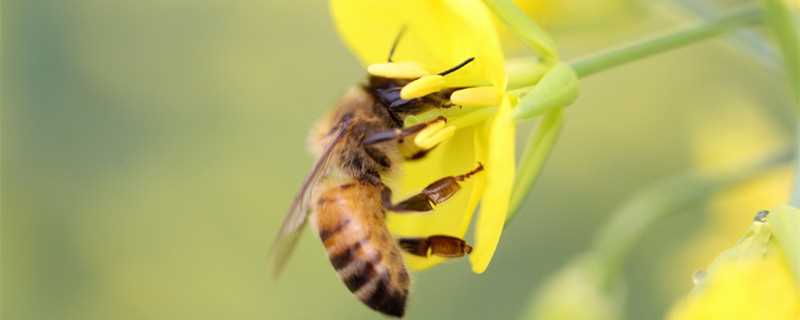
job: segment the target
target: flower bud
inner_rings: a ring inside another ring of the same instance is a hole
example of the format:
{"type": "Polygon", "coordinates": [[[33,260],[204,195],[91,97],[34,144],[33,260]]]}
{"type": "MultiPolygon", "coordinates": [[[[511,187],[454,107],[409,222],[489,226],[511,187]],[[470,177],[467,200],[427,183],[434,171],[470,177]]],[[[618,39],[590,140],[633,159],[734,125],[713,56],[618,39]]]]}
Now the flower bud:
{"type": "MultiPolygon", "coordinates": [[[[723,252],[711,265],[702,278],[697,281],[693,291],[673,308],[667,319],[672,320],[705,319],[759,319],[792,320],[800,319],[800,286],[791,271],[788,259],[790,255],[785,249],[781,228],[787,228],[786,214],[787,208],[781,208],[771,216],[767,216],[766,212],[759,213],[744,238],[732,248],[723,252]],[[777,229],[772,225],[777,223],[777,229]]],[[[795,216],[795,225],[787,227],[793,230],[795,238],[798,230],[795,216]]]]}
{"type": "Polygon", "coordinates": [[[531,306],[522,319],[549,320],[604,320],[619,319],[621,315],[623,292],[621,285],[611,290],[605,286],[605,267],[590,256],[585,256],[573,262],[547,281],[537,293],[531,306]]]}
{"type": "Polygon", "coordinates": [[[529,119],[540,115],[554,108],[567,106],[573,103],[577,99],[579,92],[579,79],[572,67],[565,63],[559,63],[552,67],[532,89],[520,99],[519,103],[514,113],[515,119],[529,119]]]}

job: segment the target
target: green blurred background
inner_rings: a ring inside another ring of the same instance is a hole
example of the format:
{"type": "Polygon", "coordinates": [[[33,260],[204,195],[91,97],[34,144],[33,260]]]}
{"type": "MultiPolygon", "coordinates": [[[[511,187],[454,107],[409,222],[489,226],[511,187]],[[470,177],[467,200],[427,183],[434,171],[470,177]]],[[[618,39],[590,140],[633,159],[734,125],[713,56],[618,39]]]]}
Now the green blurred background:
{"type": "MultiPolygon", "coordinates": [[[[266,254],[284,212],[312,162],[304,146],[307,128],[351,85],[363,79],[364,71],[337,38],[324,1],[173,0],[113,1],[97,0],[57,1],[3,0],[2,229],[2,319],[371,319],[380,317],[356,301],[337,279],[318,242],[307,231],[284,277],[275,283],[268,275],[266,254]]],[[[691,131],[701,110],[750,109],[769,120],[780,136],[787,133],[788,98],[782,80],[768,62],[718,39],[598,75],[583,82],[581,99],[569,110],[567,126],[546,170],[523,209],[506,232],[491,267],[484,275],[472,275],[466,261],[456,261],[415,276],[408,318],[465,319],[513,318],[526,308],[533,289],[588,244],[594,231],[629,194],[660,178],[679,173],[692,166],[691,131]]],[[[555,5],[539,10],[567,58],[578,56],[682,24],[695,17],[668,4],[582,0],[566,6],[555,5]]],[[[704,223],[702,209],[664,219],[636,247],[626,273],[629,297],[626,308],[630,320],[659,318],[674,299],[691,287],[690,274],[669,277],[687,237],[704,223]]]]}

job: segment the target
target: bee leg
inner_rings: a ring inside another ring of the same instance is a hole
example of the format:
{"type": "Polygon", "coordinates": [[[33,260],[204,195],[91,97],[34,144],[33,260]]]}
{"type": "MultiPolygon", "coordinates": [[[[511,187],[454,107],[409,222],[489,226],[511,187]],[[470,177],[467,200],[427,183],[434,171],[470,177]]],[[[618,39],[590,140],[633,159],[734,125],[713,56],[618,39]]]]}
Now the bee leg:
{"type": "Polygon", "coordinates": [[[483,166],[479,163],[478,167],[465,174],[457,176],[450,176],[442,178],[430,184],[419,193],[408,198],[396,204],[392,204],[391,199],[392,193],[390,188],[384,186],[382,193],[382,200],[384,208],[390,211],[397,212],[425,212],[433,210],[434,206],[447,200],[453,196],[461,187],[458,182],[462,182],[471,176],[483,170],[483,166]]]}
{"type": "Polygon", "coordinates": [[[446,117],[440,116],[437,118],[402,129],[397,129],[375,132],[366,136],[362,143],[365,145],[370,145],[404,138],[418,133],[433,123],[440,121],[446,121],[446,117]]]}
{"type": "Polygon", "coordinates": [[[435,256],[451,258],[461,257],[472,252],[472,247],[462,239],[455,237],[443,235],[434,235],[426,238],[402,238],[398,239],[398,244],[402,249],[410,254],[423,257],[435,256]]]}
{"type": "Polygon", "coordinates": [[[416,160],[418,160],[424,158],[430,151],[434,150],[436,146],[433,147],[428,149],[423,149],[416,152],[412,154],[405,156],[405,160],[411,161],[416,160]]]}

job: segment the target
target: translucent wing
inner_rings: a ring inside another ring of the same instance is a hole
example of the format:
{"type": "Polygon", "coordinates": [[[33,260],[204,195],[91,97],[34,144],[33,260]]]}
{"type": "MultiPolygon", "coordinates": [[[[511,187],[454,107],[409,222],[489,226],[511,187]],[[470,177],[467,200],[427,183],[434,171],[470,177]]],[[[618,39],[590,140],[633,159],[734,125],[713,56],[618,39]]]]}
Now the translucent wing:
{"type": "Polygon", "coordinates": [[[331,162],[332,155],[332,151],[345,135],[348,123],[347,119],[341,122],[332,134],[335,135],[323,152],[304,181],[300,190],[294,199],[289,210],[284,219],[275,241],[270,251],[270,254],[273,266],[273,277],[277,278],[283,270],[290,256],[293,251],[305,225],[310,209],[308,205],[311,194],[311,190],[321,177],[325,175],[331,162]]]}

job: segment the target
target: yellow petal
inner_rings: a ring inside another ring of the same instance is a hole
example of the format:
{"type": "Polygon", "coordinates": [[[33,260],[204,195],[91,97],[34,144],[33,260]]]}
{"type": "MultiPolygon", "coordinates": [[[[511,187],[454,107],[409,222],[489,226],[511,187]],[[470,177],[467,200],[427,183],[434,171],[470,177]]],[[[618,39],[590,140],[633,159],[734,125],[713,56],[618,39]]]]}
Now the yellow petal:
{"type": "Polygon", "coordinates": [[[467,86],[490,84],[505,88],[505,75],[503,55],[494,25],[488,10],[480,0],[331,0],[331,9],[338,31],[345,42],[359,58],[364,66],[386,62],[392,43],[399,32],[406,27],[406,32],[400,41],[394,56],[393,61],[412,61],[420,63],[423,68],[434,73],[446,70],[471,57],[476,57],[474,61],[463,68],[446,76],[449,86],[467,86]]]}
{"type": "MultiPolygon", "coordinates": [[[[388,179],[388,183],[394,192],[394,202],[399,201],[411,195],[419,192],[426,186],[437,179],[443,177],[463,174],[476,167],[477,162],[474,145],[475,129],[465,129],[457,131],[454,136],[435,148],[422,161],[411,161],[405,162],[396,177],[388,179]]],[[[470,224],[472,216],[483,189],[484,174],[480,173],[461,183],[462,188],[453,197],[436,207],[432,213],[402,213],[398,214],[390,213],[387,219],[387,224],[391,232],[397,237],[426,237],[432,235],[448,235],[463,238],[470,224]]],[[[436,257],[424,258],[405,254],[405,261],[412,270],[423,270],[446,260],[436,257]]]]}
{"type": "Polygon", "coordinates": [[[368,65],[367,70],[370,75],[387,78],[402,79],[415,79],[429,74],[430,73],[417,63],[410,61],[405,62],[380,63],[368,65]]]}
{"type": "Polygon", "coordinates": [[[475,241],[474,249],[470,256],[473,272],[481,273],[486,270],[498,244],[508,212],[515,171],[515,127],[512,117],[510,99],[506,96],[491,124],[488,134],[488,141],[487,160],[484,164],[486,169],[486,189],[481,201],[481,208],[475,228],[475,241]]]}

